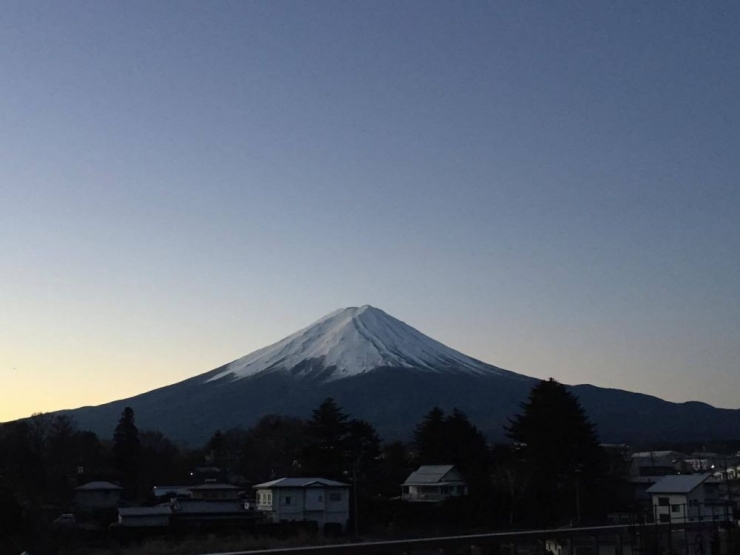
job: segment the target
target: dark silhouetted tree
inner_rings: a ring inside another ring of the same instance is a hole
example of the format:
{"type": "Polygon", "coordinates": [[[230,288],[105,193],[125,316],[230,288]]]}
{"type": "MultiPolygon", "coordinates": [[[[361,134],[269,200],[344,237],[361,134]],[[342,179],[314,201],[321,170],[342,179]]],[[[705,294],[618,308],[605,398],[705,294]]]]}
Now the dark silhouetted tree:
{"type": "Polygon", "coordinates": [[[385,498],[395,497],[400,494],[400,486],[414,469],[415,465],[410,452],[409,446],[400,441],[393,441],[382,446],[381,451],[379,467],[379,479],[372,484],[375,493],[380,495],[385,498]]]}
{"type": "Polygon", "coordinates": [[[49,481],[48,485],[50,494],[56,502],[64,503],[71,501],[72,490],[70,480],[77,474],[78,460],[78,454],[76,438],[77,431],[73,418],[63,414],[57,414],[51,418],[48,428],[46,443],[47,463],[47,469],[49,481]]]}
{"type": "Polygon", "coordinates": [[[47,474],[45,458],[45,430],[42,437],[39,416],[33,418],[9,423],[3,426],[3,444],[0,450],[0,471],[5,478],[6,485],[11,488],[17,497],[31,504],[42,503],[47,489],[47,474]]]}
{"type": "Polygon", "coordinates": [[[443,428],[444,432],[444,439],[449,453],[448,462],[455,465],[460,471],[468,483],[471,493],[478,495],[488,495],[489,477],[489,466],[490,458],[488,446],[485,437],[476,426],[472,424],[464,412],[455,407],[452,414],[445,419],[443,428]]]}
{"type": "Polygon", "coordinates": [[[366,481],[376,471],[380,453],[380,440],[374,427],[366,421],[350,418],[331,398],[327,398],[318,408],[313,411],[312,417],[306,424],[306,445],[303,452],[301,472],[305,475],[321,476],[341,481],[349,481],[354,476],[359,483],[366,481]]]}
{"type": "Polygon", "coordinates": [[[76,456],[77,472],[77,484],[82,485],[87,482],[98,478],[104,473],[103,470],[107,463],[107,453],[96,434],[90,431],[80,431],[75,433],[74,439],[76,456]]]}
{"type": "Polygon", "coordinates": [[[3,537],[8,537],[13,533],[18,533],[23,523],[23,509],[11,489],[4,484],[2,479],[0,479],[0,547],[3,547],[2,540],[3,537]]]}
{"type": "Polygon", "coordinates": [[[351,419],[347,426],[346,451],[345,459],[349,462],[352,476],[360,483],[366,483],[375,477],[379,464],[381,451],[380,447],[381,441],[374,427],[366,421],[358,419],[351,419]]]}
{"type": "Polygon", "coordinates": [[[606,455],[600,446],[596,432],[576,397],[557,381],[551,379],[537,383],[532,389],[526,402],[522,403],[522,413],[514,416],[506,430],[507,436],[517,443],[518,462],[528,473],[528,498],[533,501],[527,512],[535,518],[535,524],[554,524],[567,520],[576,520],[579,507],[582,515],[593,521],[600,516],[606,481],[606,455]]]}
{"type": "Polygon", "coordinates": [[[439,407],[435,407],[429,412],[421,423],[414,429],[414,445],[416,449],[416,461],[418,465],[435,464],[451,464],[456,466],[466,479],[473,490],[481,491],[488,483],[488,473],[489,455],[485,437],[470,421],[465,413],[457,408],[447,417],[439,407]]]}
{"type": "Polygon", "coordinates": [[[348,466],[348,422],[349,418],[335,402],[332,398],[327,398],[313,413],[306,426],[306,434],[307,444],[304,450],[301,472],[305,475],[320,476],[337,480],[345,479],[344,473],[348,466]]]}
{"type": "Polygon", "coordinates": [[[451,454],[445,442],[446,438],[445,429],[445,416],[443,410],[438,407],[434,407],[424,418],[424,419],[414,430],[413,434],[415,454],[415,461],[417,465],[438,464],[443,464],[448,463],[451,454]]]}
{"type": "Polygon", "coordinates": [[[118,472],[122,486],[128,495],[133,495],[136,491],[140,462],[141,448],[138,429],[135,424],[135,417],[133,409],[129,407],[125,407],[114,432],[112,449],[115,467],[118,472]]]}
{"type": "Polygon", "coordinates": [[[219,430],[217,430],[209,441],[206,447],[206,461],[210,464],[224,471],[228,470],[227,467],[228,452],[226,439],[223,433],[219,430]]]}
{"type": "Polygon", "coordinates": [[[175,444],[159,431],[140,431],[139,438],[141,447],[138,479],[139,491],[144,494],[149,494],[154,486],[169,483],[187,483],[190,469],[188,462],[175,444]]]}
{"type": "Polygon", "coordinates": [[[514,526],[525,503],[529,477],[529,472],[522,462],[516,446],[505,444],[494,445],[491,451],[491,458],[493,462],[493,485],[496,492],[502,499],[499,516],[501,521],[505,522],[510,526],[514,526]]]}
{"type": "Polygon", "coordinates": [[[306,442],[306,424],[300,418],[271,415],[265,415],[253,426],[247,430],[242,449],[240,469],[247,480],[256,483],[278,478],[297,475],[301,470],[299,466],[306,442]]]}

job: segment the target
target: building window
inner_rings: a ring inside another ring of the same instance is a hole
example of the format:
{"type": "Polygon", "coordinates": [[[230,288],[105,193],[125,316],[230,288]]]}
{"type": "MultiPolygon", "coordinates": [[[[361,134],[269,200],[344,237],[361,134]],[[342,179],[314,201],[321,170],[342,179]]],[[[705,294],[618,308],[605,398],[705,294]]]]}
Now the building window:
{"type": "Polygon", "coordinates": [[[670,522],[670,515],[668,514],[660,514],[659,517],[659,521],[662,523],[666,523],[670,522]]]}
{"type": "Polygon", "coordinates": [[[318,502],[323,502],[323,495],[318,495],[318,502]]]}
{"type": "Polygon", "coordinates": [[[284,499],[284,504],[287,505],[291,505],[292,501],[291,497],[290,496],[286,496],[284,499]]]}
{"type": "Polygon", "coordinates": [[[677,504],[673,504],[672,506],[671,504],[671,512],[673,513],[677,513],[681,512],[681,505],[677,504]]]}
{"type": "Polygon", "coordinates": [[[661,506],[669,506],[669,498],[667,497],[659,497],[658,500],[658,505],[661,506]]]}
{"type": "Polygon", "coordinates": [[[335,502],[341,501],[341,493],[330,493],[329,498],[330,501],[335,502]]]}

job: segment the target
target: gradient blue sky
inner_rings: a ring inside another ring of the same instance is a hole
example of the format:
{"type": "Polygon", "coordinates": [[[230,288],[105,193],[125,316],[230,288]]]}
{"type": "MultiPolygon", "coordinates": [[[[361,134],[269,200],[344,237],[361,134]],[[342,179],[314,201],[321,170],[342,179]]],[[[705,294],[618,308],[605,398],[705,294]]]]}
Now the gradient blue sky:
{"type": "Polygon", "coordinates": [[[4,1],[0,27],[0,420],[121,398],[196,375],[271,343],[339,307],[372,304],[471,356],[527,375],[641,391],[677,401],[695,399],[726,407],[740,407],[740,5],[736,2],[485,2],[481,1],[39,2],[4,1]]]}

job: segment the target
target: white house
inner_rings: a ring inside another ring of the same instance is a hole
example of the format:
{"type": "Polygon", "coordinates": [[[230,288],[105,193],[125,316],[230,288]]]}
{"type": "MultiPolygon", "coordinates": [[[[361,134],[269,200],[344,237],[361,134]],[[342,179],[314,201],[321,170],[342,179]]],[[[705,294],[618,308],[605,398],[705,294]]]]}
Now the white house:
{"type": "Polygon", "coordinates": [[[122,488],[114,484],[103,481],[94,481],[75,488],[75,501],[78,507],[82,509],[105,509],[117,507],[122,492],[122,488]]]}
{"type": "Polygon", "coordinates": [[[437,502],[452,497],[462,496],[468,493],[467,485],[462,476],[453,465],[424,465],[411,474],[402,485],[402,500],[414,502],[437,502]]]}
{"type": "Polygon", "coordinates": [[[732,510],[725,502],[725,498],[721,489],[722,484],[709,474],[694,474],[690,475],[679,475],[665,476],[648,489],[647,493],[651,495],[654,514],[656,521],[664,523],[670,522],[677,523],[732,519],[732,510]]]}
{"type": "Polygon", "coordinates": [[[282,478],[253,486],[256,491],[257,510],[265,513],[268,519],[274,522],[287,521],[316,521],[322,530],[327,524],[339,525],[344,531],[349,517],[349,485],[324,478],[282,478]]]}

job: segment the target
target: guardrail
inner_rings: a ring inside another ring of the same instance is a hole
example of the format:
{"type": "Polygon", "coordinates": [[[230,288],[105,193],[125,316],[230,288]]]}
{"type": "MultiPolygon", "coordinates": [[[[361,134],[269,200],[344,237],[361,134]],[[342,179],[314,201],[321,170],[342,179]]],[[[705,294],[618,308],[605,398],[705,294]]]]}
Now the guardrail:
{"type": "MultiPolygon", "coordinates": [[[[479,549],[494,545],[512,544],[511,554],[516,553],[516,545],[544,540],[559,539],[572,540],[576,538],[589,537],[593,539],[598,552],[599,538],[606,536],[617,538],[617,544],[621,547],[624,536],[635,535],[637,529],[669,532],[677,528],[675,523],[641,525],[627,524],[593,527],[564,528],[454,536],[421,538],[415,539],[313,546],[292,548],[218,553],[209,555],[368,555],[391,553],[409,555],[414,552],[436,550],[441,554],[446,555],[468,548],[473,548],[473,553],[480,553],[479,549]]],[[[681,524],[681,529],[690,530],[701,528],[701,523],[681,524]]],[[[617,554],[621,554],[621,549],[617,549],[617,554]]],[[[571,553],[573,544],[571,540],[571,553]]]]}

